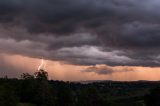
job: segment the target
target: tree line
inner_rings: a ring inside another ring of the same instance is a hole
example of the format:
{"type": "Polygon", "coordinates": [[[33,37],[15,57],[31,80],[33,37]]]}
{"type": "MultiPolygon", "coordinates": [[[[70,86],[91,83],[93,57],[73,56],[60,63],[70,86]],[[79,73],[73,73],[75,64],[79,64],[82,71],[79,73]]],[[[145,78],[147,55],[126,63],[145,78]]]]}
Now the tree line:
{"type": "MultiPolygon", "coordinates": [[[[7,77],[3,78],[0,79],[0,106],[133,106],[131,105],[138,106],[160,106],[160,100],[159,102],[160,92],[160,88],[158,87],[153,88],[145,93],[145,95],[140,96],[136,97],[128,96],[130,92],[134,91],[136,87],[133,89],[129,91],[129,87],[127,88],[125,83],[124,85],[120,83],[119,85],[124,87],[124,89],[122,89],[109,85],[111,84],[106,85],[104,85],[108,83],[101,84],[97,83],[91,84],[84,84],[68,82],[58,81],[49,81],[48,78],[48,74],[45,70],[40,70],[31,75],[27,73],[23,73],[21,76],[21,79],[8,79],[7,77]],[[124,96],[125,97],[123,98],[117,99],[117,98],[120,94],[120,97],[124,96]],[[130,98],[128,99],[123,99],[126,97],[130,98]],[[127,90],[125,90],[126,87],[127,90]]],[[[143,89],[136,85],[138,89],[143,89]]],[[[116,85],[117,87],[117,83],[113,83],[116,85]]],[[[138,95],[138,90],[137,92],[138,95]]]]}

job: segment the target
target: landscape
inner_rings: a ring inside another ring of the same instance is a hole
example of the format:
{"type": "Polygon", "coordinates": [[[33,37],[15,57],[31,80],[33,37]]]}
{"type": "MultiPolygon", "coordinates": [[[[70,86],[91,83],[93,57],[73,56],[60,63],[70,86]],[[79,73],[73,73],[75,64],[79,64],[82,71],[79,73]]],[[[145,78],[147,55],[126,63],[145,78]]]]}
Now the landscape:
{"type": "Polygon", "coordinates": [[[43,70],[39,70],[33,75],[27,74],[29,73],[24,73],[21,75],[21,79],[9,79],[6,77],[0,79],[0,105],[3,106],[159,106],[160,102],[159,103],[160,91],[160,82],[158,81],[139,81],[131,82],[109,81],[99,81],[71,82],[58,81],[48,80],[48,73],[43,70]]]}
{"type": "Polygon", "coordinates": [[[0,0],[0,106],[160,106],[160,11],[160,0],[0,0]]]}

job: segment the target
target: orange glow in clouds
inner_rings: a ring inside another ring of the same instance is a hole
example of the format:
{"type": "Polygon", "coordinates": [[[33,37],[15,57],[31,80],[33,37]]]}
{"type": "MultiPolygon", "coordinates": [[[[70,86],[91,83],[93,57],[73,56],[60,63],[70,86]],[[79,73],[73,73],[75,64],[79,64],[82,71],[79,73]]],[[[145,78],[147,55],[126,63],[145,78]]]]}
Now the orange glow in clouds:
{"type": "MultiPolygon", "coordinates": [[[[129,66],[108,66],[111,68],[115,70],[117,70],[118,71],[110,74],[106,74],[100,75],[94,72],[84,72],[82,71],[91,66],[81,66],[69,64],[65,64],[58,61],[45,60],[46,65],[46,69],[49,75],[49,79],[57,80],[72,81],[92,80],[114,80],[125,81],[144,80],[160,80],[160,67],[147,67],[129,66]],[[127,70],[127,71],[124,70],[128,69],[127,70]],[[125,71],[120,71],[123,70],[125,71]]],[[[17,70],[17,72],[14,72],[15,77],[21,77],[19,76],[23,73],[29,72],[27,73],[33,74],[37,69],[40,64],[41,60],[41,59],[32,58],[18,55],[13,55],[1,54],[1,61],[2,59],[4,63],[11,67],[14,67],[15,70],[17,70]]],[[[98,66],[101,67],[101,65],[98,66]]],[[[10,71],[9,69],[8,71],[10,71]]],[[[12,76],[11,74],[10,76],[12,76]]]]}

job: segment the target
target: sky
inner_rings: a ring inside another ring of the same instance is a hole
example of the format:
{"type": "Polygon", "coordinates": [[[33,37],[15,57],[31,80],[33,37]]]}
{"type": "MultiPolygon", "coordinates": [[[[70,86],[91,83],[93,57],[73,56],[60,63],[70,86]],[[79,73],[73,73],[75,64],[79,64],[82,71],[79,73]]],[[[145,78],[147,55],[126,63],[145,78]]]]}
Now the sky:
{"type": "Polygon", "coordinates": [[[160,0],[0,0],[0,76],[2,77],[6,75],[10,77],[14,77],[19,78],[21,74],[27,72],[33,74],[41,63],[41,58],[44,58],[46,66],[46,70],[49,74],[49,78],[55,80],[73,81],[92,80],[109,80],[124,81],[147,80],[160,80],[160,12],[159,14],[160,6],[160,0]]]}

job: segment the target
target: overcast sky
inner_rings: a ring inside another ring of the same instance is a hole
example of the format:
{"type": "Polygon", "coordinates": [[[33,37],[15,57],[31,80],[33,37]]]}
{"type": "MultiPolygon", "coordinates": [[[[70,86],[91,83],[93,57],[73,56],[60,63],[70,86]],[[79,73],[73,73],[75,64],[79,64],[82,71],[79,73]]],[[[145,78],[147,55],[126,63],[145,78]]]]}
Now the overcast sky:
{"type": "MultiPolygon", "coordinates": [[[[0,0],[0,61],[2,70],[11,76],[17,76],[21,70],[26,70],[26,67],[16,68],[17,66],[8,67],[9,65],[10,56],[19,56],[25,58],[29,58],[33,61],[42,57],[51,62],[59,62],[63,68],[66,64],[74,66],[70,70],[74,71],[76,67],[83,67],[79,74],[94,73],[100,76],[93,79],[102,79],[102,75],[106,75],[116,73],[122,74],[126,71],[131,73],[136,70],[135,67],[149,68],[154,72],[155,68],[159,68],[160,64],[160,1],[158,0],[0,0]],[[9,57],[7,61],[4,61],[4,55],[9,57]],[[13,73],[9,73],[12,68],[13,73]],[[89,68],[82,69],[87,66],[89,68]]],[[[64,80],[68,80],[72,79],[72,75],[64,80]]],[[[65,78],[55,77],[58,79],[63,79],[65,78]]],[[[27,66],[31,68],[35,66],[27,66]]],[[[23,59],[20,60],[23,64],[23,59]]],[[[76,80],[82,80],[80,78],[76,80]]]]}

